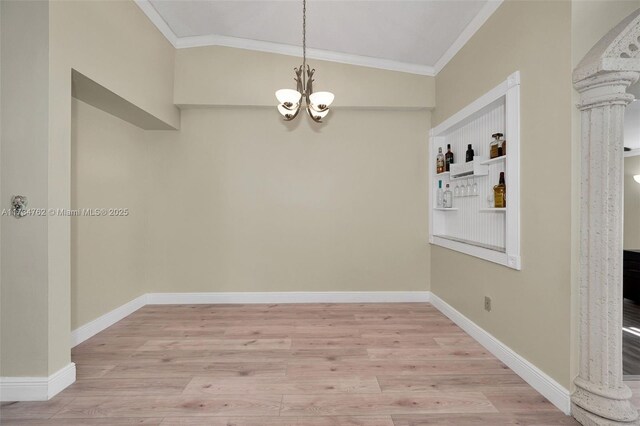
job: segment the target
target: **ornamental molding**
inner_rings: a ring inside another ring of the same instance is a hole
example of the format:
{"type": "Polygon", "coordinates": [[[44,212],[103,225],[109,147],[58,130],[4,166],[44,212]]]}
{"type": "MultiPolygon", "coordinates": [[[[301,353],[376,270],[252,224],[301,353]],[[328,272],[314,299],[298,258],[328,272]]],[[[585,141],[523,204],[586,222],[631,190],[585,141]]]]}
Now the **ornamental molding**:
{"type": "Polygon", "coordinates": [[[606,72],[625,71],[635,71],[640,72],[640,9],[638,9],[622,21],[598,42],[586,55],[576,68],[573,74],[573,79],[574,83],[599,75],[606,72]]]}

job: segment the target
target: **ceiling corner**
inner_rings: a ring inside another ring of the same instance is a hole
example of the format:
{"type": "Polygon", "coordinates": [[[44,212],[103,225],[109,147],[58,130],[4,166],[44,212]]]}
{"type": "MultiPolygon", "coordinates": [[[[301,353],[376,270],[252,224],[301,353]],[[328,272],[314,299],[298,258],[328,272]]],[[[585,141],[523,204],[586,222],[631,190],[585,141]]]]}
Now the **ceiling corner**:
{"type": "Polygon", "coordinates": [[[467,26],[446,52],[442,56],[434,66],[435,75],[437,75],[447,64],[462,48],[484,24],[502,4],[504,0],[489,0],[467,26]]]}
{"type": "Polygon", "coordinates": [[[178,38],[173,31],[162,17],[148,0],[134,0],[135,4],[139,7],[148,18],[165,37],[174,47],[177,47],[178,42],[178,38]]]}

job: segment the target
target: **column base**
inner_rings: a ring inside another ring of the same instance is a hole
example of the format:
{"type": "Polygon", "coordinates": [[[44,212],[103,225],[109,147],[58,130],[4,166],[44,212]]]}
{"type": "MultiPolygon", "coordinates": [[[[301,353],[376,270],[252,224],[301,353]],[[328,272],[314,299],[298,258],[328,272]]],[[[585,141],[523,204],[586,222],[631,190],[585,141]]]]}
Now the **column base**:
{"type": "Polygon", "coordinates": [[[581,425],[586,426],[632,426],[640,425],[640,420],[637,418],[631,421],[620,421],[608,419],[599,416],[587,411],[573,403],[572,404],[572,415],[581,425]]]}
{"type": "Polygon", "coordinates": [[[621,384],[619,388],[604,388],[577,377],[574,382],[576,389],[571,397],[572,405],[572,413],[576,419],[584,425],[640,425],[639,417],[637,411],[630,402],[632,395],[631,391],[626,385],[621,384]]]}

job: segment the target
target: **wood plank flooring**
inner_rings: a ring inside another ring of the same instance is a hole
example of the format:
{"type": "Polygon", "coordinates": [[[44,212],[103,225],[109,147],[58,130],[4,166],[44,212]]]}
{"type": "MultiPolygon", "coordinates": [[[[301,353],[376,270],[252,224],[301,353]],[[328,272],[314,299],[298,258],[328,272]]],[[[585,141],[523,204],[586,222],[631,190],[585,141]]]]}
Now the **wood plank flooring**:
{"type": "Polygon", "coordinates": [[[5,403],[0,406],[0,423],[4,425],[135,425],[291,426],[370,426],[577,425],[573,419],[564,415],[504,365],[429,304],[305,304],[301,305],[165,305],[147,306],[73,349],[72,358],[77,366],[77,382],[50,401],[5,403]]]}

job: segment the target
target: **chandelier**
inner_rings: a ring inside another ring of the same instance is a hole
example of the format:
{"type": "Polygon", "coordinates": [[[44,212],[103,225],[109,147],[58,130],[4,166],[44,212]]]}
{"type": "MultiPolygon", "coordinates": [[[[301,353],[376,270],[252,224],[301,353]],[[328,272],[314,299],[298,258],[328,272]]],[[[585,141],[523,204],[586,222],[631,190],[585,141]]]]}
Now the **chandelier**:
{"type": "Polygon", "coordinates": [[[293,120],[299,113],[303,97],[309,115],[314,121],[319,123],[329,112],[329,105],[334,101],[334,95],[329,92],[314,92],[312,86],[315,69],[311,69],[306,63],[306,0],[303,0],[303,37],[302,41],[303,53],[303,64],[298,68],[294,68],[296,77],[294,79],[297,84],[296,90],[290,89],[283,89],[276,91],[275,95],[280,103],[277,108],[279,112],[283,117],[285,121],[293,120]]]}

